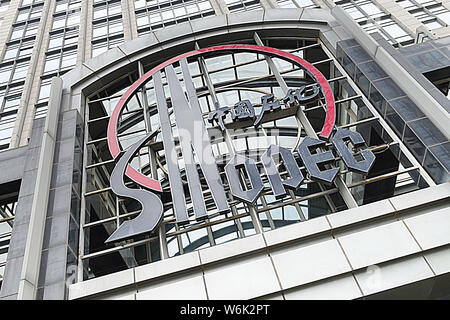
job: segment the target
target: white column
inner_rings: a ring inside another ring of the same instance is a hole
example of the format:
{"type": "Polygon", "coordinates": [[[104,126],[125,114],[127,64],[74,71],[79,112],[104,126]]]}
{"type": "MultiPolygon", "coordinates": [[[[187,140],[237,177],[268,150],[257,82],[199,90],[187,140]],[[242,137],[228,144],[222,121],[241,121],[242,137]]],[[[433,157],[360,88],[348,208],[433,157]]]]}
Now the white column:
{"type": "Polygon", "coordinates": [[[23,300],[36,299],[36,295],[38,284],[42,250],[46,219],[49,193],[52,173],[57,130],[62,92],[62,79],[54,77],[52,80],[50,94],[48,110],[44,130],[37,175],[32,204],[30,221],[27,236],[24,257],[19,285],[18,300],[23,300]]]}

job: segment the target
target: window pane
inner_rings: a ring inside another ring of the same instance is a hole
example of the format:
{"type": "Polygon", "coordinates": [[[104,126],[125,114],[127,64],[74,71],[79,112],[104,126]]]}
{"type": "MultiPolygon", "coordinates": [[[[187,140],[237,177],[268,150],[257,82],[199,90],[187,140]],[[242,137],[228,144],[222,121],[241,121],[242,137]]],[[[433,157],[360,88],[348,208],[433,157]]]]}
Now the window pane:
{"type": "Polygon", "coordinates": [[[59,59],[50,59],[52,60],[47,60],[45,65],[44,72],[46,72],[56,70],[59,68],[59,59]]]}
{"type": "Polygon", "coordinates": [[[19,66],[16,66],[14,74],[13,79],[14,80],[22,79],[26,77],[26,74],[28,69],[28,65],[23,65],[19,66]]]}

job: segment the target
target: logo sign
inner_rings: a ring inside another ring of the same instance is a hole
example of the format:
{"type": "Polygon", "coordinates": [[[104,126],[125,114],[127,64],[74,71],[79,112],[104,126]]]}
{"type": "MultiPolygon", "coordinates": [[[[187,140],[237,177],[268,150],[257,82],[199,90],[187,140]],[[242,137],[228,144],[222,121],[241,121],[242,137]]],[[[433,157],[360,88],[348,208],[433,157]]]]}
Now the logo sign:
{"type": "MultiPolygon", "coordinates": [[[[221,107],[216,106],[216,110],[210,113],[207,120],[212,124],[216,122],[219,124],[221,130],[225,132],[225,127],[224,120],[228,113],[231,113],[231,117],[233,121],[254,120],[255,116],[255,112],[254,107],[249,100],[243,100],[238,102],[232,107],[221,107]]],[[[306,85],[305,85],[294,91],[293,89],[289,89],[285,97],[281,99],[286,107],[289,107],[310,102],[318,98],[319,92],[319,88],[315,85],[312,86],[313,93],[305,96],[305,94],[309,91],[306,85]]],[[[274,94],[268,94],[261,97],[261,106],[262,110],[252,125],[258,127],[265,115],[274,110],[281,110],[282,105],[280,100],[274,100],[274,94]]]]}
{"type": "MultiPolygon", "coordinates": [[[[335,103],[331,88],[323,75],[312,65],[295,55],[273,48],[250,45],[224,45],[197,50],[182,54],[155,67],[131,85],[119,101],[113,112],[108,125],[108,145],[111,153],[117,162],[110,179],[112,191],[119,196],[135,199],[142,207],[140,214],[133,219],[122,223],[105,242],[115,242],[155,230],[163,217],[163,205],[158,194],[162,189],[160,182],[134,169],[130,163],[137,152],[158,134],[161,133],[164,149],[174,213],[177,223],[189,223],[189,218],[185,193],[171,126],[169,108],[172,108],[179,134],[180,149],[185,163],[184,170],[194,213],[197,220],[207,218],[207,211],[200,181],[199,167],[208,186],[217,210],[221,213],[229,212],[229,207],[225,191],[215,159],[197,94],[188,66],[187,59],[215,53],[220,54],[232,52],[250,52],[283,59],[301,68],[315,83],[311,85],[290,89],[282,99],[277,99],[271,94],[261,96],[261,110],[257,115],[254,107],[249,100],[238,101],[232,107],[215,105],[215,110],[208,114],[207,120],[222,131],[227,131],[226,117],[231,114],[231,122],[249,123],[257,128],[268,114],[276,115],[281,110],[301,105],[318,99],[321,95],[325,102],[326,116],[319,138],[305,137],[293,154],[291,150],[271,144],[262,156],[261,161],[268,178],[272,191],[277,199],[286,196],[286,188],[295,189],[299,187],[305,178],[300,169],[296,160],[297,154],[311,179],[328,184],[332,183],[339,171],[338,168],[321,169],[324,165],[332,163],[336,160],[331,150],[325,150],[325,142],[331,137],[335,121],[335,103]],[[117,136],[120,115],[130,100],[149,80],[153,80],[156,103],[161,129],[149,133],[127,150],[121,150],[117,136]],[[282,180],[273,156],[278,156],[282,161],[290,177],[282,180]],[[125,186],[124,175],[142,187],[142,189],[135,189],[125,186]],[[180,66],[183,83],[181,82],[173,64],[180,66]]],[[[263,190],[263,183],[255,160],[235,154],[225,166],[225,174],[233,198],[250,203],[254,202],[263,190]],[[239,173],[244,168],[251,183],[251,189],[242,189],[239,173]]],[[[369,150],[360,150],[358,161],[346,143],[351,142],[355,148],[362,148],[365,142],[359,133],[339,128],[333,135],[332,142],[335,149],[349,170],[364,173],[368,172],[375,160],[374,154],[369,150]]]]}

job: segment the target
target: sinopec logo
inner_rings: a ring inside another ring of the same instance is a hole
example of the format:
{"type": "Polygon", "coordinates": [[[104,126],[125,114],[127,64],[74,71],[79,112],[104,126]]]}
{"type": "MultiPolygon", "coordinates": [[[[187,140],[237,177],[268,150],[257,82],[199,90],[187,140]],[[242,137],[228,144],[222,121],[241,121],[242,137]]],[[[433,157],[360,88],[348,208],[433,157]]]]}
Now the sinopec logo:
{"type": "MultiPolygon", "coordinates": [[[[158,135],[162,137],[174,214],[177,223],[187,223],[189,219],[185,190],[186,181],[195,218],[200,221],[208,216],[200,179],[199,169],[207,184],[218,212],[228,212],[230,209],[223,180],[215,159],[205,122],[208,121],[226,136],[228,127],[235,125],[258,128],[265,121],[279,117],[285,112],[322,98],[326,112],[324,124],[318,137],[305,137],[293,151],[272,143],[260,158],[273,194],[278,200],[286,195],[286,189],[297,189],[305,179],[298,163],[303,165],[309,178],[327,184],[333,183],[340,169],[332,166],[336,159],[326,142],[330,140],[336,154],[340,156],[349,170],[364,173],[369,171],[375,160],[374,154],[369,150],[359,150],[357,158],[349,143],[356,149],[364,146],[365,142],[358,132],[342,129],[334,130],[336,113],[334,98],[330,85],[318,69],[298,56],[278,49],[251,45],[223,45],[184,53],[161,64],[152,69],[130,86],[118,103],[113,112],[108,127],[108,144],[111,154],[117,161],[110,179],[112,191],[119,196],[134,199],[142,205],[141,213],[133,219],[122,223],[106,242],[120,241],[141,234],[151,232],[157,227],[163,216],[163,204],[158,194],[162,191],[161,182],[131,167],[130,162],[139,150],[158,135]],[[222,106],[216,103],[213,110],[205,118],[201,110],[198,95],[189,68],[188,59],[215,55],[219,56],[231,52],[248,52],[284,60],[300,68],[314,83],[287,89],[283,97],[277,98],[272,94],[263,95],[257,109],[248,99],[237,101],[232,105],[222,106]],[[126,150],[121,149],[118,137],[119,118],[127,104],[149,81],[153,81],[153,85],[160,126],[126,150]],[[175,118],[179,142],[184,162],[185,183],[183,182],[177,156],[171,117],[175,118]],[[274,160],[275,155],[281,160],[289,176],[283,179],[280,175],[274,160]],[[143,188],[129,188],[124,182],[125,175],[143,188]]],[[[235,153],[223,168],[232,199],[253,203],[262,192],[264,185],[255,160],[235,153]],[[243,188],[239,177],[243,169],[251,184],[251,188],[243,188]]]]}

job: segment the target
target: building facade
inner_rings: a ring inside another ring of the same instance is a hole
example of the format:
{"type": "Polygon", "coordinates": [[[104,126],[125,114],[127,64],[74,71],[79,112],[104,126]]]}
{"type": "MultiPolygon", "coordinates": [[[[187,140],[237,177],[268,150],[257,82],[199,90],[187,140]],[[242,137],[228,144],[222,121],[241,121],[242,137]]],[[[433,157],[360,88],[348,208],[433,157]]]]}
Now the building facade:
{"type": "Polygon", "coordinates": [[[0,133],[1,299],[410,299],[448,299],[450,295],[450,141],[450,1],[428,1],[228,0],[144,1],[14,0],[0,2],[0,133]],[[150,211],[150,219],[141,218],[150,211]]]}

